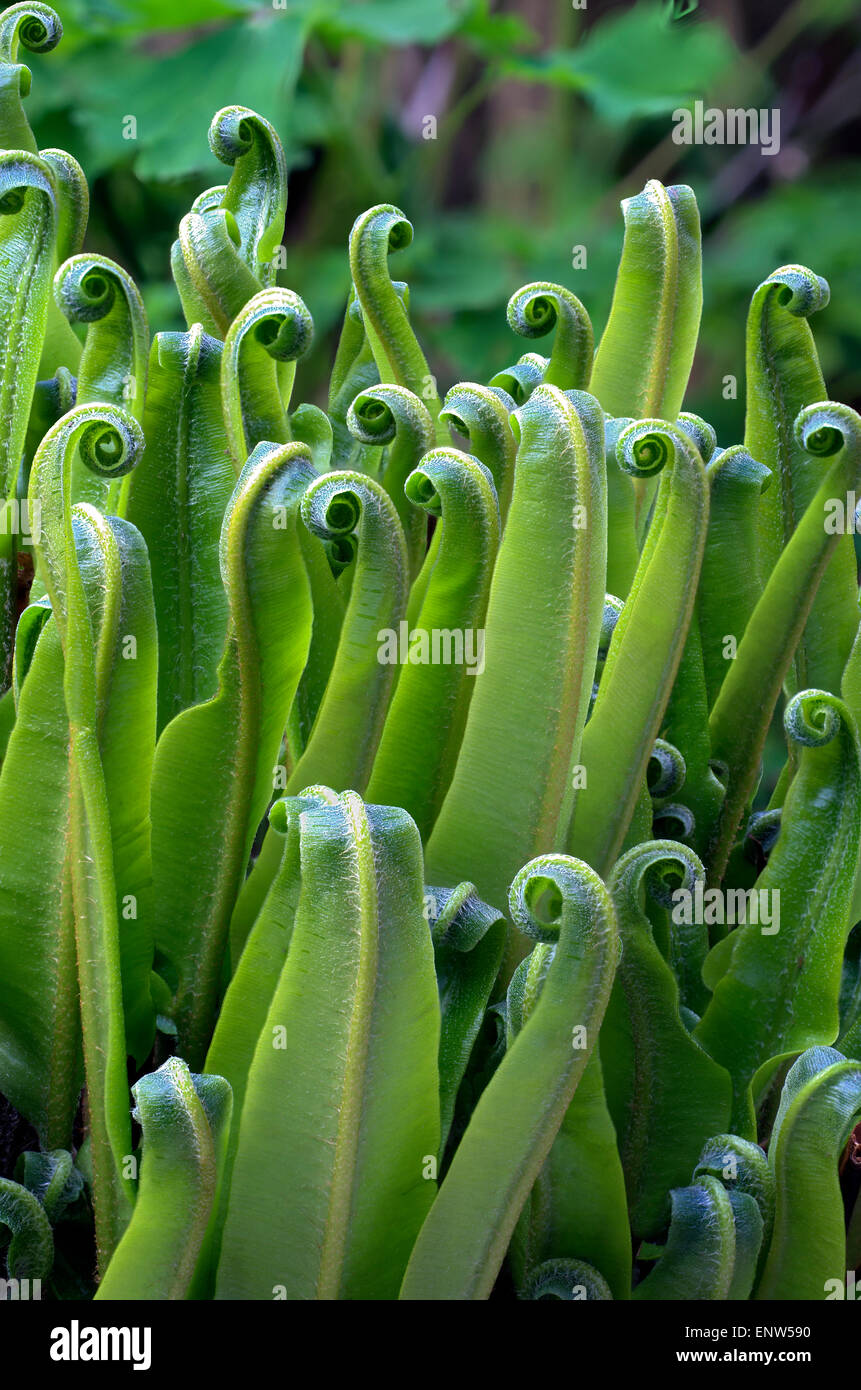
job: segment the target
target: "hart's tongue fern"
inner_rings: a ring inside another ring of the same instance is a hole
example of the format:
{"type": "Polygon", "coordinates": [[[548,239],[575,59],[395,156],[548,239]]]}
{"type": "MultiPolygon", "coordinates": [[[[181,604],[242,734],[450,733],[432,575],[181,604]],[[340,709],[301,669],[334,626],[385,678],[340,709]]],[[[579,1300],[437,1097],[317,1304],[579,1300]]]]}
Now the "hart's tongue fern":
{"type": "Polygon", "coordinates": [[[69,155],[37,148],[21,105],[30,80],[17,51],[49,52],[63,31],[51,8],[14,4],[0,19],[0,701],[0,1089],[41,1143],[0,1184],[7,1277],[64,1287],[51,1266],[69,1220],[94,1214],[101,1299],[483,1299],[496,1287],[527,1299],[825,1299],[860,1255],[857,1210],[846,1233],[837,1164],[861,1112],[861,994],[854,924],[861,915],[861,646],[852,535],[828,522],[861,475],[861,420],[827,396],[808,319],[828,303],[826,282],[802,266],[780,267],[754,291],[748,326],[744,442],[717,441],[709,423],[683,409],[702,303],[699,219],[693,190],[652,183],[624,204],[625,236],[615,295],[596,351],[588,312],[565,286],[535,281],[511,296],[507,322],[531,347],[487,384],[460,381],[441,394],[410,320],[408,287],[390,278],[414,228],[387,203],[360,215],[348,236],[351,287],[324,411],[303,398],[313,317],[298,292],[275,283],[286,210],[286,160],[273,126],[242,106],[216,113],[209,142],[229,181],[202,194],[181,222],[171,264],[188,329],[151,336],[138,290],[120,265],[85,251],[87,183],[69,155]],[[758,795],[762,750],[785,693],[786,763],[769,802],[758,795]],[[29,552],[36,569],[29,602],[16,622],[17,585],[29,552]]]}

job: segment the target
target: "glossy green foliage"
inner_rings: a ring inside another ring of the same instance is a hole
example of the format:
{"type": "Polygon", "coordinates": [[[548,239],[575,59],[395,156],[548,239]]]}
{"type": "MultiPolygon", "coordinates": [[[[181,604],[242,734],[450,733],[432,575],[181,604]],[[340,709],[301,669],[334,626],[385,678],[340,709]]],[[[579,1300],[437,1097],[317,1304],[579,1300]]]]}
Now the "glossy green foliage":
{"type": "Polygon", "coordinates": [[[843,1208],[837,1172],[839,1157],[861,1115],[861,1066],[830,1047],[814,1047],[800,1055],[787,1076],[768,1149],[769,1166],[774,1176],[776,1199],[773,1237],[756,1297],[762,1299],[824,1299],[846,1283],[846,1245],[843,1208]]]}
{"type": "Polygon", "coordinates": [[[213,693],[227,627],[228,603],[219,568],[218,544],[223,516],[235,484],[235,473],[225,446],[219,392],[222,345],[197,326],[186,334],[157,334],[151,350],[149,378],[143,422],[146,446],[141,464],[129,478],[124,513],[143,535],[151,561],[161,578],[155,592],[159,652],[158,671],[158,730],[183,710],[206,699],[213,693]]]}
{"type": "Polygon", "coordinates": [[[403,1299],[473,1299],[488,1298],[516,1223],[586,1069],[607,1004],[619,948],[615,914],[609,894],[597,875],[581,862],[557,855],[538,858],[520,872],[512,885],[510,907],[517,928],[553,948],[536,1004],[480,1099],[413,1250],[401,1293],[403,1299]],[[551,902],[546,923],[535,915],[541,897],[549,892],[551,902]]]}
{"type": "Polygon", "coordinates": [[[230,1085],[219,1076],[192,1075],[183,1061],[173,1057],[157,1071],[143,1077],[131,1090],[135,1100],[134,1116],[141,1126],[143,1150],[134,1212],[129,1225],[112,1258],[95,1297],[104,1300],[176,1300],[186,1297],[211,1210],[231,1112],[230,1085]]]}
{"type": "Polygon", "coordinates": [[[251,453],[225,513],[220,548],[221,572],[230,607],[228,634],[218,673],[218,692],[209,700],[181,712],[164,730],[157,747],[152,789],[154,935],[175,982],[177,1022],[182,1051],[200,1066],[216,1011],[230,919],[254,836],[269,799],[283,730],[307,655],[311,624],[310,593],[298,535],[298,507],[312,474],[307,448],[299,444],[261,444],[251,453]],[[195,847],[190,858],[185,826],[196,826],[195,847]]]}
{"type": "Polygon", "coordinates": [[[487,901],[501,903],[519,866],[534,853],[549,851],[563,842],[574,799],[574,775],[592,681],[603,601],[605,568],[605,489],[601,419],[595,399],[582,391],[568,396],[553,386],[541,386],[513,417],[519,441],[514,490],[488,600],[483,671],[477,675],[457,767],[428,844],[428,868],[435,882],[457,882],[468,863],[481,871],[471,875],[487,901]],[[538,671],[547,713],[539,720],[531,717],[538,671]]]}
{"type": "Polygon", "coordinates": [[[689,893],[705,878],[702,866],[691,851],[672,841],[652,841],[631,849],[619,861],[610,880],[618,917],[623,952],[601,1035],[601,1057],[609,1106],[616,1127],[627,1189],[633,1234],[648,1239],[658,1235],[667,1225],[669,1192],[686,1180],[705,1138],[727,1126],[731,1105],[731,1078],[697,1043],[681,1019],[679,986],[669,962],[661,953],[643,903],[647,895],[660,901],[670,896],[669,882],[674,874],[680,880],[676,892],[689,893]]]}
{"type": "Polygon", "coordinates": [[[89,201],[82,171],[62,150],[38,150],[21,106],[30,83],[18,47],[48,53],[62,33],[52,10],[35,2],[0,16],[0,658],[0,1091],[39,1141],[0,1182],[6,1276],[44,1280],[53,1297],[93,1293],[92,1220],[100,1300],[721,1300],[829,1298],[861,1251],[845,1155],[860,1117],[861,629],[847,498],[859,484],[861,421],[826,395],[809,321],[828,302],[826,283],[801,267],[781,267],[755,290],[748,323],[745,441],[723,440],[686,402],[702,303],[699,215],[692,190],[653,182],[626,203],[622,262],[597,353],[588,312],[565,284],[536,279],[511,295],[499,329],[517,337],[485,379],[439,385],[388,257],[412,242],[412,223],[388,201],[355,219],[343,266],[347,304],[327,391],[308,378],[314,329],[332,310],[282,280],[287,161],[272,123],[243,106],[223,106],[210,125],[210,149],[230,173],[183,217],[171,263],[188,329],[151,337],[141,297],[124,267],[82,247],[89,201]]]}
{"type": "Polygon", "coordinates": [[[786,709],[787,735],[801,747],[800,763],[785,800],[778,841],[755,887],[763,918],[736,929],[714,947],[704,972],[715,993],[696,1033],[701,1043],[733,1076],[735,1095],[734,1129],[745,1137],[754,1137],[750,1087],[754,1098],[779,1061],[809,1047],[835,1040],[839,1027],[838,1005],[843,951],[850,928],[853,889],[861,830],[861,751],[855,726],[842,702],[825,692],[809,691],[795,696],[786,709]]]}
{"type": "Polygon", "coordinates": [[[300,816],[300,887],[286,960],[277,980],[248,1071],[218,1270],[216,1298],[270,1297],[305,1298],[394,1298],[416,1234],[434,1198],[433,1166],[439,1142],[438,1080],[439,1010],[430,937],[422,910],[422,864],[418,832],[404,811],[366,806],[351,792],[331,801],[311,800],[300,816]],[[276,1185],[259,1181],[274,1163],[282,1178],[276,1185]],[[293,1196],[284,1202],[282,1181],[293,1196]]]}

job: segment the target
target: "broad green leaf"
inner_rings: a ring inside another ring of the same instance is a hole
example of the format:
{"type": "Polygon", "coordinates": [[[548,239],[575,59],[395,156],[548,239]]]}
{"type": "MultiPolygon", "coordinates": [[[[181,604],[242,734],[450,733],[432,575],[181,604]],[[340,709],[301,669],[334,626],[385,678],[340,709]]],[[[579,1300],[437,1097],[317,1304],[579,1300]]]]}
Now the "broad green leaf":
{"type": "Polygon", "coordinates": [[[817,491],[780,556],[749,619],[735,659],[730,664],[710,716],[710,733],[713,761],[720,766],[727,790],[716,833],[708,855],[709,882],[720,883],[740,822],[753,797],[759,773],[759,763],[772,715],[820,582],[840,537],[826,529],[828,499],[840,497],[857,486],[861,477],[861,418],[847,407],[830,401],[804,409],[794,424],[798,440],[812,457],[825,460],[828,467],[817,491]]]}
{"type": "Polygon", "coordinates": [[[131,1090],[136,1102],[134,1114],[142,1128],[142,1154],[139,1184],[132,1218],[103,1275],[95,1300],[130,1301],[180,1300],[186,1297],[210,1214],[231,1111],[231,1088],[223,1078],[213,1075],[192,1075],[183,1060],[174,1056],[157,1071],[142,1077],[131,1090]]]}
{"type": "Polygon", "coordinates": [[[296,360],[308,350],[313,336],[313,323],[304,302],[290,290],[274,287],[257,293],[237,314],[225,338],[221,370],[221,383],[223,414],[231,453],[238,474],[254,446],[262,442],[285,443],[292,437],[287,414],[292,390],[296,360]]]}
{"type": "MultiPolygon", "coordinates": [[[[68,725],[69,825],[69,875],[72,893],[93,1174],[93,1190],[99,1263],[103,1268],[123,1230],[130,1212],[130,1190],[123,1163],[130,1150],[130,1124],[127,1107],[126,1046],[123,1012],[120,930],[111,822],[111,796],[100,746],[100,693],[104,686],[103,664],[109,657],[110,647],[97,642],[75,546],[71,500],[71,464],[75,448],[91,469],[110,478],[124,475],[140,459],[144,437],[136,420],[110,405],[82,405],[67,414],[47,433],[34,459],[30,479],[30,504],[41,506],[42,530],[34,546],[63,651],[63,685],[68,725]]],[[[106,601],[118,598],[121,563],[113,532],[96,511],[84,509],[108,571],[106,601]]],[[[132,860],[138,847],[130,846],[132,860]]],[[[136,823],[132,808],[130,826],[136,823]]]]}
{"type": "MultiPolygon", "coordinates": [[[[747,400],[744,443],[752,456],[774,473],[773,485],[764,492],[759,509],[758,551],[761,583],[765,583],[818,492],[821,480],[819,464],[795,425],[800,412],[828,398],[808,318],[829,304],[830,291],[827,282],[803,266],[791,265],[778,268],[755,290],[748,315],[746,356],[747,400]]],[[[835,693],[857,629],[857,582],[855,553],[849,533],[834,539],[830,558],[813,597],[803,633],[792,657],[792,672],[787,674],[787,692],[816,686],[835,693]]],[[[839,491],[831,496],[842,501],[839,491]]]]}
{"type": "Polygon", "coordinates": [[[694,602],[708,518],[708,486],[702,460],[692,440],[676,426],[645,419],[629,426],[618,436],[617,458],[628,471],[643,478],[663,471],[655,511],[632,587],[613,633],[594,708],[584,733],[580,758],[587,782],[577,791],[567,846],[600,871],[608,874],[622,846],[643,785],[649,760],[683,651],[694,602]]]}
{"type": "Polygon", "coordinates": [[[653,116],[673,113],[688,102],[692,92],[710,91],[716,79],[733,68],[739,57],[723,26],[703,18],[692,24],[667,25],[664,15],[665,7],[649,0],[599,16],[577,48],[551,49],[547,54],[505,57],[512,74],[530,82],[543,82],[580,91],[594,104],[601,118],[618,124],[635,116],[653,116]]]}
{"type": "Polygon", "coordinates": [[[726,1128],[733,1094],[729,1076],[693,1039],[680,1016],[680,993],[672,971],[657,946],[644,906],[647,896],[664,902],[670,895],[669,879],[675,877],[682,892],[692,893],[696,882],[705,880],[703,867],[690,849],[668,840],[654,841],[633,848],[619,860],[609,881],[618,917],[622,953],[600,1037],[600,1050],[608,1105],[615,1124],[626,1182],[633,1235],[648,1239],[658,1236],[667,1224],[670,1190],[686,1181],[707,1137],[726,1128]]]}
{"type": "Polygon", "coordinates": [[[546,1160],[593,1051],[610,992],[620,946],[612,900],[600,879],[587,865],[556,854],[534,859],[517,876],[511,888],[510,909],[519,929],[555,947],[538,1001],[480,1098],[412,1252],[400,1295],[405,1300],[481,1300],[489,1297],[521,1211],[546,1160]],[[536,917],[536,908],[548,889],[552,889],[553,920],[536,917]],[[585,1047],[572,1047],[572,1029],[582,1030],[585,1047]]]}
{"type": "Polygon", "coordinates": [[[861,1121],[861,1066],[830,1047],[813,1047],[800,1056],[786,1077],[768,1151],[776,1188],[775,1224],[766,1265],[755,1295],[758,1300],[824,1300],[838,1288],[845,1290],[847,1274],[845,1220],[838,1171],[839,1158],[855,1126],[861,1121]]]}
{"type": "Polygon", "coordinates": [[[439,1011],[430,937],[422,911],[421,849],[417,829],[402,810],[365,806],[354,793],[345,793],[334,803],[307,806],[299,819],[301,886],[287,958],[256,1047],[247,1082],[215,1297],[374,1299],[395,1297],[414,1240],[435,1195],[433,1173],[439,1141],[438,1081],[439,1011]]]}
{"type": "Polygon", "coordinates": [[[415,629],[393,631],[379,658],[402,663],[368,784],[368,796],[376,802],[402,806],[413,817],[425,841],[429,835],[454,774],[472,698],[484,664],[485,615],[499,538],[498,504],[490,474],[477,460],[458,451],[434,449],[406,479],[406,495],[417,510],[423,509],[436,516],[441,541],[415,629]]]}
{"type": "Polygon", "coordinates": [[[487,902],[502,902],[515,872],[533,854],[550,851],[563,843],[574,800],[574,769],[580,761],[580,740],[589,702],[603,606],[606,551],[603,422],[596,401],[586,393],[563,394],[554,386],[541,386],[513,417],[519,444],[512,501],[491,584],[486,620],[484,670],[477,677],[455,772],[427,848],[428,872],[432,881],[449,885],[471,877],[487,902]],[[544,716],[535,718],[535,673],[540,673],[544,716]]]}
{"type": "Polygon", "coordinates": [[[313,474],[306,446],[261,444],[251,453],[228,506],[221,533],[221,568],[230,607],[229,635],[218,671],[218,691],[213,697],[178,714],[162,733],[156,751],[152,795],[154,937],[175,976],[175,1011],[180,1047],[191,1066],[202,1064],[214,1019],[225,960],[230,917],[243,880],[254,837],[270,797],[282,735],[308,651],[311,627],[310,593],[297,532],[299,501],[313,474]]]}
{"type": "Polygon", "coordinates": [[[197,326],[188,333],[158,334],[153,343],[143,424],[147,445],[140,465],[129,478],[124,513],[144,537],[156,578],[155,591],[159,652],[158,695],[158,726],[160,731],[177,713],[213,695],[227,624],[227,601],[218,566],[218,543],[223,517],[236,482],[223,431],[219,387],[222,346],[197,326]]]}

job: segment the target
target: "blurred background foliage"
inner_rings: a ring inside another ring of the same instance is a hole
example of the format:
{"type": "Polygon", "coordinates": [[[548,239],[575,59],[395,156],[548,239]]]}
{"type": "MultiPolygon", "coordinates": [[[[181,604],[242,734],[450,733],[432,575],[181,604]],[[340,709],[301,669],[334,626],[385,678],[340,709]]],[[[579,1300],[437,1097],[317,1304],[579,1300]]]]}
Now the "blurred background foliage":
{"type": "Polygon", "coordinates": [[[345,243],[355,215],[376,202],[395,202],[414,221],[415,240],[393,263],[392,273],[411,282],[411,312],[443,392],[455,379],[486,379],[531,346],[511,335],[504,314],[509,295],[528,279],[566,283],[585,302],[600,333],[607,315],[622,238],[621,201],[651,177],[693,185],[702,211],[705,242],[705,306],[701,347],[686,406],[714,421],[723,445],[742,435],[745,316],[751,292],[778,264],[800,260],[830,280],[833,300],[813,322],[831,395],[852,402],[861,397],[861,181],[857,154],[861,121],[861,16],[855,0],[561,0],[121,0],[56,0],[67,32],[55,53],[27,58],[34,75],[28,110],[40,145],[70,149],[92,181],[93,211],[87,246],[120,260],[142,286],[154,331],[182,326],[169,273],[169,250],[178,222],[199,191],[227,177],[208,149],[207,130],[214,111],[229,103],[250,105],[273,122],[285,143],[290,170],[286,268],[278,279],[301,293],[316,320],[316,346],[301,366],[297,397],[321,402],[349,283],[345,243]],[[699,99],[712,106],[780,107],[782,148],[775,157],[746,146],[677,146],[671,139],[673,110],[699,99]],[[728,373],[738,377],[740,398],[725,400],[721,382],[728,373]],[[575,246],[586,247],[586,267],[571,266],[575,246]],[[137,119],[137,139],[123,138],[129,114],[137,119]]]}

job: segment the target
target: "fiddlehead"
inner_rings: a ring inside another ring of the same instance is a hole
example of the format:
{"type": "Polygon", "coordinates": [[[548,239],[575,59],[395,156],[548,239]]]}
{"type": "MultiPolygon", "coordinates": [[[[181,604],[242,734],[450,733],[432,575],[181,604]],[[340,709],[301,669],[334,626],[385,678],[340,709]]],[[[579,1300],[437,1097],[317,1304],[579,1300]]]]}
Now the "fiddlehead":
{"type": "Polygon", "coordinates": [[[31,74],[29,68],[18,62],[18,50],[21,45],[31,53],[48,53],[56,47],[62,37],[63,29],[59,16],[51,6],[34,1],[9,6],[0,17],[0,146],[6,149],[25,150],[35,154],[38,148],[23,107],[22,99],[30,92],[31,74]]]}
{"type": "Polygon", "coordinates": [[[358,532],[358,549],[354,575],[332,668],[308,744],[292,772],[286,790],[295,792],[312,782],[339,788],[366,786],[375,755],[397,669],[391,661],[381,660],[381,643],[395,633],[395,642],[406,610],[408,579],[408,560],[403,533],[394,503],[380,484],[360,474],[346,471],[323,475],[311,484],[302,501],[301,516],[308,529],[322,540],[339,540],[358,532]]]}
{"type": "Polygon", "coordinates": [[[798,768],[786,794],[778,838],[750,896],[751,912],[726,943],[717,943],[708,959],[719,971],[713,997],[696,1032],[701,1043],[733,1076],[735,1096],[734,1130],[745,1137],[754,1137],[753,1105],[782,1060],[807,1047],[825,1043],[837,1036],[842,957],[851,917],[858,836],[861,832],[861,751],[852,718],[840,699],[822,690],[796,694],[786,707],[784,722],[788,737],[801,748],[798,768]],[[750,1014],[750,998],[761,994],[755,1015],[750,1014]]]}
{"type": "Polygon", "coordinates": [[[313,337],[313,320],[303,300],[291,290],[275,287],[255,294],[237,314],[225,338],[221,372],[223,412],[230,447],[236,469],[240,471],[252,449],[261,442],[284,443],[290,439],[290,428],[287,416],[297,361],[309,350],[313,337]]]}
{"type": "Polygon", "coordinates": [[[54,1243],[50,1222],[42,1205],[36,1196],[21,1185],[6,1178],[0,1178],[0,1226],[5,1226],[12,1235],[6,1254],[6,1266],[9,1279],[46,1281],[54,1261],[54,1243]]]}
{"type": "Polygon", "coordinates": [[[588,390],[593,358],[593,332],[589,315],[577,297],[563,287],[547,282],[535,282],[522,287],[509,301],[507,312],[509,326],[519,335],[530,338],[540,338],[555,330],[554,344],[549,361],[543,375],[543,381],[564,390],[588,390]]]}
{"type": "Polygon", "coordinates": [[[546,1261],[534,1267],[518,1296],[521,1300],[536,1301],[565,1300],[611,1301],[613,1296],[609,1286],[601,1274],[590,1265],[580,1260],[560,1258],[546,1261]]]}
{"type": "Polygon", "coordinates": [[[445,1180],[414,1247],[401,1292],[401,1299],[484,1299],[489,1296],[521,1210],[544,1163],[589,1060],[604,1013],[618,957],[618,937],[613,906],[603,882],[584,864],[561,855],[542,855],[517,873],[509,897],[509,909],[518,930],[539,941],[554,943],[553,958],[536,1005],[480,1097],[445,1180]],[[571,1026],[583,1029],[585,1047],[571,1047],[571,1026]]]}
{"type": "Polygon", "coordinates": [[[209,132],[209,144],[214,155],[223,163],[232,166],[230,181],[221,193],[220,206],[231,215],[238,230],[240,255],[265,289],[274,284],[276,271],[275,254],[282,241],[287,200],[287,171],[283,148],[277,134],[271,124],[252,110],[241,106],[224,107],[213,118],[209,132]]]}
{"type": "Polygon", "coordinates": [[[646,776],[648,789],[653,800],[660,801],[673,795],[683,787],[685,781],[686,771],[684,757],[674,745],[663,739],[657,739],[648,762],[646,776]]]}
{"type": "Polygon", "coordinates": [[[365,446],[386,448],[380,480],[393,502],[400,518],[407,546],[411,579],[415,578],[424,559],[427,546],[427,519],[421,509],[411,504],[404,491],[405,482],[422,457],[432,448],[435,436],[433,420],[423,402],[405,387],[389,384],[382,384],[359,393],[351,405],[346,416],[346,425],[352,437],[365,446]]]}
{"type": "MultiPolygon", "coordinates": [[[[61,266],[54,279],[54,294],[57,305],[71,323],[85,323],[88,327],[87,338],[77,370],[76,404],[104,402],[124,409],[138,421],[142,420],[146,386],[149,349],[149,334],[145,310],[137,287],[125,271],[106,257],[87,254],[72,257],[61,266]]],[[[117,511],[120,487],[96,483],[90,472],[73,466],[72,501],[88,501],[110,512],[117,511]]]]}
{"type": "Polygon", "coordinates": [[[495,374],[489,382],[490,389],[503,392],[512,399],[515,408],[522,406],[527,401],[534,390],[543,383],[545,372],[549,364],[549,359],[533,352],[522,356],[514,365],[495,374]]]}
{"type": "Polygon", "coordinates": [[[584,732],[581,760],[587,770],[588,782],[579,790],[569,832],[568,846],[606,873],[617,856],[631,820],[681,657],[691,617],[704,540],[704,523],[708,513],[707,481],[701,458],[687,436],[675,426],[657,421],[640,421],[624,429],[617,442],[618,462],[636,477],[650,478],[664,470],[654,516],[630,592],[615,629],[591,717],[584,732]],[[641,635],[647,629],[651,638],[645,651],[641,635]]]}
{"type": "MultiPolygon", "coordinates": [[[[413,235],[412,225],[401,211],[392,205],[382,204],[369,210],[356,219],[350,234],[350,265],[355,291],[361,306],[366,333],[374,354],[381,381],[392,381],[409,389],[426,402],[435,424],[439,416],[440,404],[435,381],[409,322],[406,308],[389,275],[388,254],[409,246],[413,235]]],[[[437,442],[444,444],[446,440],[444,431],[437,442]]]]}
{"type": "Polygon", "coordinates": [[[511,427],[510,414],[515,407],[513,401],[505,401],[492,388],[470,382],[462,382],[451,388],[445,397],[439,419],[468,441],[470,451],[491,473],[499,501],[500,516],[503,526],[507,517],[514,480],[514,466],[517,448],[517,442],[511,427]]]}
{"type": "Polygon", "coordinates": [[[671,907],[692,925],[673,928],[680,940],[663,944],[673,963],[686,960],[692,973],[705,954],[706,940],[702,927],[694,923],[695,889],[705,878],[702,864],[690,848],[670,840],[657,840],[638,845],[619,860],[608,883],[616,908],[623,951],[601,1035],[601,1057],[608,1103],[618,1133],[634,1233],[647,1238],[658,1234],[667,1222],[669,1189],[687,1180],[705,1138],[728,1123],[731,1091],[728,1075],[696,1045],[680,1016],[681,994],[672,966],[660,949],[646,907],[671,907]]]}
{"type": "Polygon", "coordinates": [[[708,857],[711,882],[720,882],[740,822],[751,800],[768,725],[823,575],[840,536],[830,531],[826,523],[830,501],[856,489],[861,478],[861,418],[847,406],[824,401],[801,410],[794,427],[797,440],[812,457],[825,460],[828,465],[818,489],[777,562],[748,621],[735,660],[731,661],[713,708],[709,725],[713,759],[726,766],[727,792],[708,857]]]}
{"type": "Polygon", "coordinates": [[[484,667],[484,620],[499,537],[498,507],[490,473],[476,459],[452,449],[436,449],[427,454],[406,480],[405,495],[420,514],[439,517],[437,556],[409,642],[380,741],[368,789],[371,800],[403,806],[412,816],[427,839],[454,772],[475,683],[484,667]]]}
{"type": "Polygon", "coordinates": [[[189,328],[198,322],[212,335],[224,338],[241,307],[261,289],[272,286],[276,272],[274,253],[281,239],[286,198],[285,165],[280,143],[272,127],[261,117],[243,107],[232,107],[215,114],[209,134],[214,154],[234,167],[229,184],[205,191],[180,223],[179,234],[171,253],[172,270],[189,328]]]}

